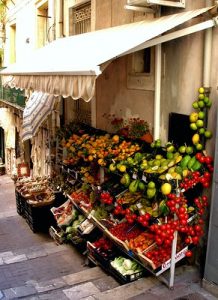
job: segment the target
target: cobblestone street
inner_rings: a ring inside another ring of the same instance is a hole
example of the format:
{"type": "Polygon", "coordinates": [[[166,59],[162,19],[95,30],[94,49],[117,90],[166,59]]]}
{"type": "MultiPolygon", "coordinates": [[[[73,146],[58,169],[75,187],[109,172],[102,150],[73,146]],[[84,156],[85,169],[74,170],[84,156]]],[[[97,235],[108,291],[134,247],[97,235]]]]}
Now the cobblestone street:
{"type": "Polygon", "coordinates": [[[184,265],[176,268],[175,283],[175,287],[172,291],[158,279],[151,275],[126,285],[120,285],[115,279],[108,275],[98,267],[91,268],[87,266],[85,256],[81,255],[73,246],[66,244],[58,245],[52,240],[48,234],[38,233],[33,233],[23,218],[17,214],[13,181],[6,175],[0,177],[0,299],[61,299],[59,300],[72,299],[74,300],[81,299],[93,300],[98,299],[130,299],[138,300],[143,299],[150,300],[163,299],[212,300],[217,299],[200,287],[200,283],[199,272],[192,266],[188,266],[184,265]]]}

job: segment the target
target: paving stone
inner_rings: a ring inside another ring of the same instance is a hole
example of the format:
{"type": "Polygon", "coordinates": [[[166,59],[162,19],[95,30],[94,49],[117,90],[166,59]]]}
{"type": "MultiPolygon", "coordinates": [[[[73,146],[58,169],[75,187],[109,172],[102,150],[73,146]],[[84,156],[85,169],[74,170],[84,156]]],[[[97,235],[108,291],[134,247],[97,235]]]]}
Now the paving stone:
{"type": "Polygon", "coordinates": [[[3,258],[4,263],[6,264],[10,264],[19,262],[27,260],[27,258],[25,254],[21,254],[23,255],[19,255],[8,258],[3,258]]]}
{"type": "Polygon", "coordinates": [[[90,268],[86,270],[72,274],[67,275],[62,277],[65,282],[69,285],[72,285],[84,282],[89,280],[90,281],[91,281],[98,278],[105,277],[107,276],[105,272],[104,272],[98,267],[93,267],[95,268],[90,268]]]}
{"type": "Polygon", "coordinates": [[[19,287],[15,287],[10,289],[4,290],[3,289],[4,296],[5,294],[6,299],[14,299],[20,297],[18,298],[24,297],[29,295],[34,294],[36,293],[36,289],[34,287],[26,286],[21,286],[19,287]]]}
{"type": "Polygon", "coordinates": [[[123,285],[118,287],[101,293],[91,295],[96,299],[101,300],[121,299],[129,299],[129,298],[140,294],[152,288],[153,286],[158,285],[158,280],[152,277],[148,278],[142,278],[131,283],[123,285]]]}
{"type": "Polygon", "coordinates": [[[45,281],[38,283],[36,283],[35,288],[36,289],[38,293],[40,293],[56,289],[63,287],[67,286],[66,285],[66,283],[60,278],[56,278],[58,279],[48,280],[50,281],[45,281]]]}
{"type": "Polygon", "coordinates": [[[32,259],[40,257],[46,256],[48,255],[46,251],[44,250],[40,250],[38,251],[34,251],[28,254],[26,254],[27,258],[28,259],[32,259]]]}
{"type": "Polygon", "coordinates": [[[100,278],[93,281],[91,282],[102,292],[103,292],[114,288],[120,286],[120,285],[113,277],[109,276],[101,278],[100,278]]]}
{"type": "Polygon", "coordinates": [[[77,285],[69,289],[64,289],[63,291],[65,295],[66,295],[68,299],[76,300],[80,300],[83,298],[94,294],[100,292],[96,286],[92,283],[90,282],[85,283],[80,285],[77,285]]]}
{"type": "Polygon", "coordinates": [[[6,258],[6,259],[14,256],[14,255],[12,251],[7,251],[5,252],[1,252],[0,254],[0,258],[6,258]]]}
{"type": "Polygon", "coordinates": [[[63,300],[69,300],[69,298],[65,296],[65,294],[61,291],[57,291],[53,292],[48,294],[48,293],[41,295],[40,294],[38,299],[47,300],[54,300],[58,299],[63,300]]]}

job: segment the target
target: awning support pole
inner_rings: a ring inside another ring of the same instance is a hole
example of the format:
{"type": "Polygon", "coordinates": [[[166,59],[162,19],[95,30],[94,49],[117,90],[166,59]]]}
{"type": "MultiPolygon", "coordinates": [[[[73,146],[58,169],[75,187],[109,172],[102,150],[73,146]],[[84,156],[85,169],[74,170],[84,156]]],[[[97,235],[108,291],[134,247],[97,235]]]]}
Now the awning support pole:
{"type": "Polygon", "coordinates": [[[159,139],[160,137],[160,107],[161,89],[161,44],[157,44],[159,45],[155,46],[155,86],[154,105],[154,140],[159,139]]]}

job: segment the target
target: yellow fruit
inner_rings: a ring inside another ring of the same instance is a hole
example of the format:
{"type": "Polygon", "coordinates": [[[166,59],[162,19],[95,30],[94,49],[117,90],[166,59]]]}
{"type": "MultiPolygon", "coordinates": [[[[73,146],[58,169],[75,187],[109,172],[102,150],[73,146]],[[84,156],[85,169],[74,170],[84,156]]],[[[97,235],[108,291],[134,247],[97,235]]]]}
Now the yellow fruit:
{"type": "Polygon", "coordinates": [[[198,133],[194,134],[192,137],[192,141],[194,145],[198,144],[200,139],[200,137],[198,133]]]}
{"type": "Polygon", "coordinates": [[[197,150],[200,151],[203,149],[203,145],[200,143],[198,143],[195,145],[197,150]]]}
{"type": "Polygon", "coordinates": [[[189,172],[189,170],[188,169],[184,169],[182,173],[183,177],[184,177],[188,176],[189,172]]]}
{"type": "Polygon", "coordinates": [[[205,126],[204,125],[204,121],[200,119],[196,121],[196,124],[198,128],[201,127],[205,126]]]}
{"type": "Polygon", "coordinates": [[[189,119],[191,123],[195,123],[198,119],[198,113],[196,112],[192,112],[189,117],[189,119]]]}
{"type": "Polygon", "coordinates": [[[89,161],[93,161],[93,156],[91,155],[89,155],[88,158],[89,161]]]}
{"type": "Polygon", "coordinates": [[[113,142],[118,143],[119,141],[119,136],[118,135],[114,135],[112,138],[113,142]]]}
{"type": "Polygon", "coordinates": [[[171,184],[167,183],[163,183],[165,184],[162,184],[161,189],[162,194],[166,195],[170,194],[170,193],[172,189],[172,188],[171,184]]]}
{"type": "Polygon", "coordinates": [[[121,172],[125,172],[126,170],[126,166],[125,165],[121,165],[119,168],[120,173],[121,172]]]}
{"type": "Polygon", "coordinates": [[[109,170],[113,172],[114,171],[116,170],[116,165],[112,163],[112,164],[109,165],[109,170]]]}
{"type": "Polygon", "coordinates": [[[206,138],[211,138],[212,136],[212,132],[208,130],[206,130],[204,134],[206,138]]]}
{"type": "Polygon", "coordinates": [[[200,87],[198,90],[198,91],[200,94],[204,94],[204,90],[205,91],[203,87],[200,87]]]}
{"type": "Polygon", "coordinates": [[[204,94],[200,93],[198,97],[198,98],[202,100],[203,98],[204,100],[204,94]]]}

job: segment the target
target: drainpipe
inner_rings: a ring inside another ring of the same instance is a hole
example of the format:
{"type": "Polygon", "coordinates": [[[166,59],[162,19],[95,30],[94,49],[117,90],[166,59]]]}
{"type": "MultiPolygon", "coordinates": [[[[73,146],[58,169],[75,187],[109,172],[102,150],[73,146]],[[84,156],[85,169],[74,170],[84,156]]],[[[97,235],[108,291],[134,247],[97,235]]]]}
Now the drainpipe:
{"type": "MultiPolygon", "coordinates": [[[[154,140],[159,139],[160,137],[160,108],[161,88],[161,44],[159,44],[155,46],[155,86],[154,105],[154,140]]],[[[157,13],[157,17],[160,17],[160,8],[159,8],[157,13]]]]}
{"type": "MultiPolygon", "coordinates": [[[[212,41],[212,28],[208,28],[210,29],[206,29],[205,34],[204,45],[203,72],[203,87],[205,88],[205,92],[209,94],[210,92],[210,81],[211,69],[211,65],[212,41]]],[[[213,1],[211,0],[206,0],[205,3],[207,7],[211,6],[213,5],[213,1]]]]}

